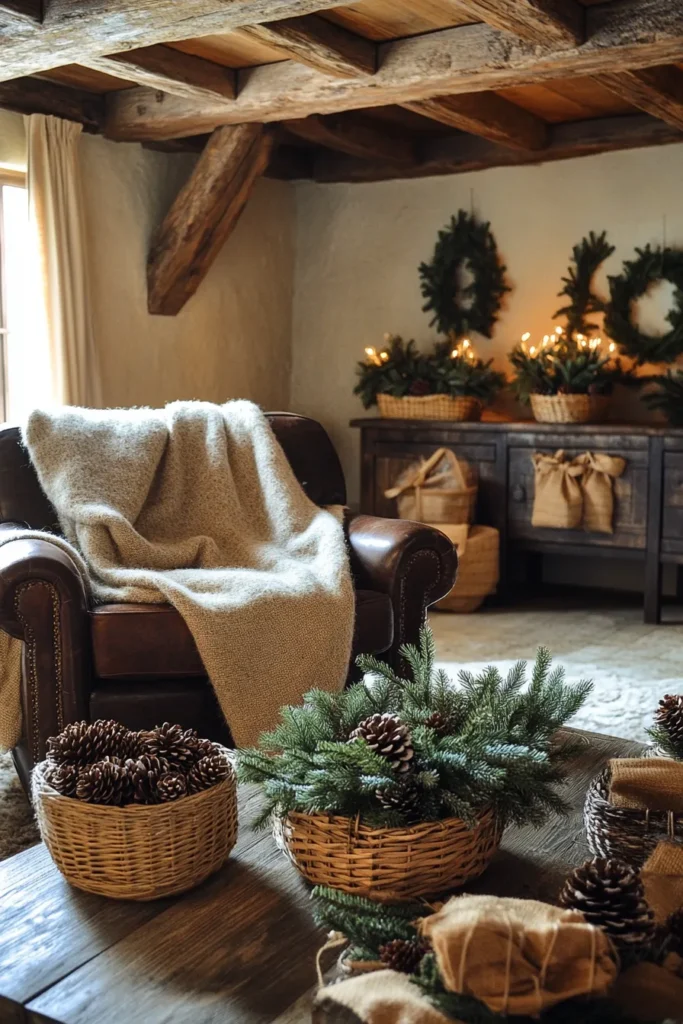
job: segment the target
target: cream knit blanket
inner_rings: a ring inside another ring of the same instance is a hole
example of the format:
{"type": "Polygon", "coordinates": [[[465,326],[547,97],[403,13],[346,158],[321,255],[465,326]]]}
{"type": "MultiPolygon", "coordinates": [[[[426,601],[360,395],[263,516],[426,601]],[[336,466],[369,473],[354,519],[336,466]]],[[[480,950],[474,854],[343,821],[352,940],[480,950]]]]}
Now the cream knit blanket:
{"type": "MultiPolygon", "coordinates": [[[[264,415],[251,402],[237,401],[220,406],[196,402],[174,402],[162,410],[88,410],[68,407],[32,413],[23,436],[42,486],[56,510],[65,539],[80,552],[87,566],[93,595],[97,602],[169,602],[177,609],[191,631],[237,745],[255,744],[262,730],[274,727],[281,705],[298,702],[310,687],[336,691],[343,686],[350,656],[354,611],[354,594],[341,519],[341,509],[321,510],[306,497],[264,415]]],[[[0,736],[0,745],[8,746],[17,740],[16,734],[0,736]]],[[[0,694],[11,701],[12,689],[5,679],[0,694]]],[[[5,667],[17,673],[10,657],[5,667]]]]}

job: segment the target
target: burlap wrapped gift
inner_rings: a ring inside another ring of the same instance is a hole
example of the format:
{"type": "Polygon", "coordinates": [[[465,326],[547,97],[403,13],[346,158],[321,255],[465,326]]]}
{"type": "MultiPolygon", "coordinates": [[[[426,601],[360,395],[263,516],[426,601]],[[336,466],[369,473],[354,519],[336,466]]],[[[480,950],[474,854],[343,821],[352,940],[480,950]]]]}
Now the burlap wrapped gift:
{"type": "Polygon", "coordinates": [[[477,494],[476,477],[468,463],[458,458],[450,449],[440,448],[428,459],[424,459],[412,464],[400,474],[394,486],[385,491],[385,498],[396,499],[399,518],[421,522],[461,524],[468,524],[472,521],[477,494]]]}
{"type": "Polygon", "coordinates": [[[558,908],[533,900],[464,895],[450,899],[440,911],[420,921],[420,929],[433,945],[442,981],[447,990],[472,996],[482,1002],[493,1012],[514,1015],[534,1015],[565,1000],[582,995],[605,995],[617,976],[617,966],[614,952],[606,933],[588,923],[580,912],[558,908]]]}
{"type": "Polygon", "coordinates": [[[584,466],[581,484],[583,495],[583,529],[590,532],[613,533],[614,487],[614,480],[623,474],[627,462],[622,458],[602,453],[587,452],[578,458],[584,466]]]}
{"type": "Polygon", "coordinates": [[[352,1011],[355,1020],[359,1020],[366,1024],[453,1024],[453,1020],[439,1012],[411,981],[406,975],[389,970],[383,970],[373,973],[343,981],[320,990],[316,998],[313,1013],[314,1024],[337,1019],[334,1008],[339,1007],[352,1011]]]}
{"type": "Polygon", "coordinates": [[[583,497],[580,479],[585,469],[580,457],[570,461],[566,460],[564,450],[559,450],[553,455],[537,452],[532,457],[535,469],[535,493],[532,517],[532,526],[562,529],[576,529],[581,525],[583,513],[583,497]]]}
{"type": "Polygon", "coordinates": [[[679,813],[683,812],[683,762],[666,757],[648,757],[644,758],[619,758],[609,761],[610,779],[609,799],[615,806],[674,812],[679,813]]]}

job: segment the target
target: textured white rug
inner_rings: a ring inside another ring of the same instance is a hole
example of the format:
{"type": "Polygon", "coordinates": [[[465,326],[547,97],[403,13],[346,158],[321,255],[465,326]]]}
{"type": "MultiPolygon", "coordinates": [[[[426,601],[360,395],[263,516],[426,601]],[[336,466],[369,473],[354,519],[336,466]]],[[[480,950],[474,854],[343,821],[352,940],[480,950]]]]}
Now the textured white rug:
{"type": "Polygon", "coordinates": [[[9,754],[0,754],[0,860],[15,854],[39,841],[39,836],[34,817],[25,795],[21,787],[9,754]]]}

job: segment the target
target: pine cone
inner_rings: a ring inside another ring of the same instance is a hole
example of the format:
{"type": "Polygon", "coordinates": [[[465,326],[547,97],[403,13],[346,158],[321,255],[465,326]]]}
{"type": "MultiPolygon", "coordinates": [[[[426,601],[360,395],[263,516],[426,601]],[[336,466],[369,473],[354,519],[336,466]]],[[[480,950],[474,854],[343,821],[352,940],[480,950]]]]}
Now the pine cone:
{"type": "Polygon", "coordinates": [[[232,766],[227,758],[222,754],[213,754],[200,759],[190,770],[187,777],[189,793],[196,793],[211,787],[230,777],[233,772],[232,766]]]}
{"type": "Polygon", "coordinates": [[[655,721],[658,727],[664,730],[676,752],[683,756],[683,695],[665,695],[663,699],[659,701],[659,706],[655,714],[655,721]]]}
{"type": "Polygon", "coordinates": [[[45,781],[62,795],[69,797],[75,797],[77,784],[79,776],[79,769],[76,765],[67,763],[61,764],[49,763],[45,771],[44,776],[45,781]]]}
{"type": "Polygon", "coordinates": [[[407,823],[418,821],[421,816],[422,795],[420,789],[409,775],[398,786],[381,788],[376,790],[376,796],[379,802],[384,809],[398,812],[405,818],[407,823]]]}
{"type": "Polygon", "coordinates": [[[559,901],[562,906],[581,911],[588,922],[599,927],[608,934],[618,949],[635,949],[649,946],[654,939],[655,931],[654,914],[645,899],[643,885],[638,870],[617,859],[594,858],[575,870],[567,880],[560,894],[559,901]]]}
{"type": "Polygon", "coordinates": [[[398,717],[386,712],[385,714],[376,714],[360,722],[357,728],[350,734],[349,741],[363,739],[373,750],[391,762],[394,770],[404,774],[411,769],[414,752],[408,727],[402,723],[398,717]]]}
{"type": "Polygon", "coordinates": [[[127,760],[126,767],[132,784],[132,798],[135,803],[144,804],[158,803],[157,785],[161,776],[169,772],[171,766],[167,760],[153,755],[142,755],[136,760],[127,760]]]}
{"type": "Polygon", "coordinates": [[[47,742],[48,755],[51,760],[57,763],[69,763],[79,765],[92,764],[107,756],[116,756],[123,739],[129,732],[124,726],[112,720],[98,720],[91,723],[83,721],[68,725],[58,736],[49,738],[47,742]]]}
{"type": "Polygon", "coordinates": [[[136,760],[145,753],[143,735],[140,731],[127,730],[121,737],[120,743],[115,753],[125,762],[130,759],[136,760]]]}
{"type": "Polygon", "coordinates": [[[131,789],[130,776],[125,766],[113,759],[106,759],[81,768],[76,789],[76,797],[81,800],[93,803],[120,806],[129,800],[131,789]]]}
{"type": "Polygon", "coordinates": [[[379,959],[392,970],[407,974],[416,974],[421,961],[427,952],[427,947],[417,940],[395,939],[379,947],[379,959]]]}
{"type": "Polygon", "coordinates": [[[453,722],[448,718],[442,715],[440,712],[436,711],[426,719],[424,724],[429,728],[433,729],[438,735],[443,736],[447,735],[453,730],[453,722]]]}
{"type": "Polygon", "coordinates": [[[185,771],[195,762],[199,741],[196,731],[191,729],[183,730],[180,725],[172,725],[166,722],[150,731],[142,732],[141,737],[143,752],[148,755],[161,757],[167,760],[172,767],[185,771]]]}
{"type": "Polygon", "coordinates": [[[666,923],[666,928],[670,937],[670,950],[683,958],[683,906],[670,915],[666,923]]]}
{"type": "Polygon", "coordinates": [[[210,740],[206,739],[198,739],[196,747],[194,749],[195,761],[199,761],[205,757],[209,757],[217,755],[222,756],[222,751],[221,747],[210,740]]]}
{"type": "Polygon", "coordinates": [[[166,772],[159,777],[156,788],[157,796],[161,802],[168,802],[176,800],[187,795],[187,781],[185,775],[179,772],[166,772]]]}

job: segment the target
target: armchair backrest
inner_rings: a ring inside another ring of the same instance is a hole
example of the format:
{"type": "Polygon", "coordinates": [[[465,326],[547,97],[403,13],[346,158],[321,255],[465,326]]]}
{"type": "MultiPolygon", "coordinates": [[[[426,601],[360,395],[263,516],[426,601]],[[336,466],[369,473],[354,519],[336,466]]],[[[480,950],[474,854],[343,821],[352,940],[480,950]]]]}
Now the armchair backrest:
{"type": "MultiPolygon", "coordinates": [[[[306,494],[315,504],[346,504],[345,482],[340,461],[327,433],[319,423],[309,418],[289,413],[267,413],[270,424],[306,494]]],[[[58,532],[57,517],[54,509],[42,491],[37,476],[26,451],[22,446],[19,428],[14,426],[0,427],[0,523],[13,522],[32,528],[58,532]]]]}

